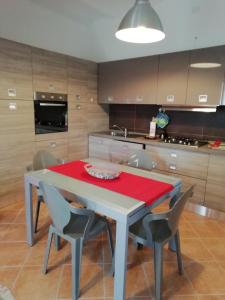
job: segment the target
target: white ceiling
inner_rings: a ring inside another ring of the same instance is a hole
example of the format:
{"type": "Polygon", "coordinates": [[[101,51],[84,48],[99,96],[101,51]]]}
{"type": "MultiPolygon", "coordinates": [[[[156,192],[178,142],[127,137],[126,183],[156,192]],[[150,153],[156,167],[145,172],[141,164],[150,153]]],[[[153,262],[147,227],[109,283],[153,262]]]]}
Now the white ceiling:
{"type": "Polygon", "coordinates": [[[87,59],[99,62],[113,60],[151,55],[225,44],[225,0],[154,0],[150,1],[155,9],[158,13],[163,24],[166,35],[166,40],[155,44],[141,45],[136,45],[123,42],[116,39],[114,35],[116,29],[125,12],[133,5],[134,0],[0,0],[0,36],[6,38],[38,47],[87,59]],[[197,41],[194,36],[198,37],[197,41]]]}

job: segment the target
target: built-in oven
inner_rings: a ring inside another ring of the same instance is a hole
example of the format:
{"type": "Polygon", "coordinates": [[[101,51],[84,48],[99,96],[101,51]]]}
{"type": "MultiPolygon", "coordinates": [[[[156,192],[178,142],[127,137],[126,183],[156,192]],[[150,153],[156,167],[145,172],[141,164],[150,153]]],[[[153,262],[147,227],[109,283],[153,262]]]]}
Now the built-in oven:
{"type": "Polygon", "coordinates": [[[41,134],[50,133],[63,132],[68,131],[68,111],[67,94],[46,93],[40,92],[35,92],[34,97],[34,102],[35,124],[35,134],[41,134]]]}

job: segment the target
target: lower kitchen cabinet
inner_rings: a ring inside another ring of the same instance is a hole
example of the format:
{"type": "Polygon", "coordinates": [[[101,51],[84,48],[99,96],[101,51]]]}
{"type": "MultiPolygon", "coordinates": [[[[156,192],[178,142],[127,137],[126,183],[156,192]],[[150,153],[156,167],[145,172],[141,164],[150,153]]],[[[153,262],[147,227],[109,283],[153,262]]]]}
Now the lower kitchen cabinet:
{"type": "Polygon", "coordinates": [[[110,161],[117,163],[125,164],[127,163],[130,156],[139,150],[143,149],[143,144],[126,142],[122,141],[113,140],[111,141],[110,150],[110,161]]]}
{"type": "Polygon", "coordinates": [[[57,139],[37,141],[35,143],[35,152],[37,152],[40,150],[47,150],[47,151],[52,153],[55,157],[66,161],[68,160],[68,139],[66,138],[62,139],[57,139]]]}
{"type": "Polygon", "coordinates": [[[71,137],[68,138],[68,160],[70,161],[74,160],[83,159],[88,157],[88,138],[87,134],[83,136],[71,137]]]}
{"type": "Polygon", "coordinates": [[[110,148],[111,140],[107,138],[98,137],[94,136],[89,136],[89,157],[98,158],[105,160],[110,160],[110,148]]]}
{"type": "Polygon", "coordinates": [[[225,213],[225,158],[224,156],[214,155],[210,155],[209,165],[208,172],[206,189],[206,193],[205,202],[206,206],[217,210],[224,211],[225,213]]]}
{"type": "MultiPolygon", "coordinates": [[[[182,187],[183,191],[188,185],[194,185],[194,193],[192,198],[190,198],[190,202],[225,212],[225,156],[201,153],[192,151],[179,150],[170,148],[166,148],[158,146],[146,145],[146,150],[148,153],[149,157],[156,165],[153,171],[159,173],[174,176],[180,178],[182,181],[182,187]]],[[[94,136],[89,136],[89,156],[119,163],[127,163],[128,157],[133,153],[143,148],[143,144],[132,143],[94,136]]]]}
{"type": "Polygon", "coordinates": [[[0,149],[0,207],[1,207],[14,202],[19,199],[21,199],[21,195],[23,192],[23,176],[26,171],[27,166],[31,164],[33,157],[33,142],[29,141],[24,141],[20,143],[14,142],[15,143],[10,142],[2,143],[0,149]]]}
{"type": "Polygon", "coordinates": [[[147,145],[146,148],[151,158],[156,164],[156,172],[160,172],[165,174],[179,177],[182,181],[182,188],[185,189],[187,185],[195,185],[194,189],[194,193],[192,198],[190,198],[190,201],[197,204],[204,205],[205,200],[206,180],[207,176],[209,155],[202,153],[191,152],[183,150],[179,150],[154,146],[147,145]]]}
{"type": "Polygon", "coordinates": [[[26,171],[26,167],[31,164],[33,155],[34,125],[34,117],[33,104],[31,101],[15,100],[1,100],[0,103],[0,207],[6,205],[17,200],[23,191],[23,176],[26,171]]]}
{"type": "Polygon", "coordinates": [[[115,140],[107,138],[103,138],[94,136],[90,136],[89,139],[89,157],[93,157],[107,160],[112,162],[119,163],[127,163],[129,157],[134,153],[139,150],[143,148],[143,144],[134,143],[122,141],[115,140]]]}
{"type": "Polygon", "coordinates": [[[169,172],[188,176],[201,179],[206,179],[208,166],[209,155],[207,154],[175,149],[156,146],[146,145],[146,149],[151,157],[156,163],[158,169],[169,172]]]}

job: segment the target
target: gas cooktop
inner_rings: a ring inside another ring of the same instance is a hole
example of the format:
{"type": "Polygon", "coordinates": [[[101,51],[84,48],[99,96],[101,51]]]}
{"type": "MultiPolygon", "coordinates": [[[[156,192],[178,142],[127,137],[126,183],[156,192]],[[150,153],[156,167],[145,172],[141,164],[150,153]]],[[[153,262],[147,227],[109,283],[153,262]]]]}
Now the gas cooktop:
{"type": "Polygon", "coordinates": [[[203,140],[201,140],[194,138],[181,137],[173,136],[168,136],[162,140],[162,142],[167,143],[183,145],[191,147],[193,147],[197,148],[204,145],[208,144],[208,142],[203,140]]]}

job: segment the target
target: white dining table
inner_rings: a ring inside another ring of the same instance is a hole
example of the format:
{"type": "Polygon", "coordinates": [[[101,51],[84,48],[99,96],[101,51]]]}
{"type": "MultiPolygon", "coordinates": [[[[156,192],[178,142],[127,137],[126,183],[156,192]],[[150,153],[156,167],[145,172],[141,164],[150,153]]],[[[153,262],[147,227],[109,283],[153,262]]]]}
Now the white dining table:
{"type": "MultiPolygon", "coordinates": [[[[129,173],[160,181],[173,185],[174,189],[170,192],[165,194],[154,202],[154,205],[146,207],[145,203],[124,195],[111,191],[83,181],[74,179],[46,169],[29,172],[24,175],[25,193],[26,220],[27,232],[27,241],[30,246],[34,245],[35,239],[33,231],[33,207],[32,186],[38,187],[41,180],[56,187],[72,194],[81,199],[83,204],[97,213],[104,215],[115,220],[116,224],[115,262],[114,285],[114,300],[125,300],[126,282],[127,256],[128,246],[128,231],[130,226],[145,215],[147,210],[151,209],[159,204],[169,197],[172,197],[180,192],[181,186],[181,179],[174,177],[160,174],[153,171],[147,171],[123,165],[119,165],[121,170],[129,173]]],[[[84,160],[84,161],[93,165],[102,160],[91,158],[89,158],[84,160]]]]}

